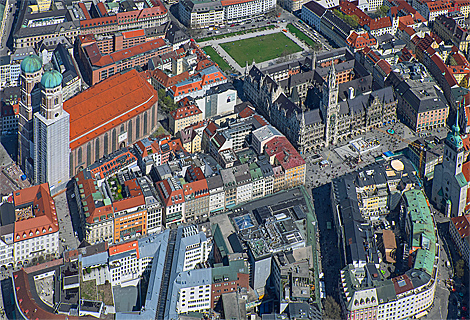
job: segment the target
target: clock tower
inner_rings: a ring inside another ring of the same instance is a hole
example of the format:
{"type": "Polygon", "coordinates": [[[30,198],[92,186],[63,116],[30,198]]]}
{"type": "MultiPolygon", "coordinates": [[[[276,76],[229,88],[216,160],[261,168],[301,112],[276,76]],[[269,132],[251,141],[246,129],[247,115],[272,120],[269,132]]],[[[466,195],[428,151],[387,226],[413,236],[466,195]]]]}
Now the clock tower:
{"type": "Polygon", "coordinates": [[[336,78],[336,73],[334,65],[334,62],[332,62],[330,72],[326,81],[324,81],[323,88],[323,99],[321,105],[322,106],[321,111],[324,118],[325,124],[325,147],[327,147],[330,143],[335,144],[337,143],[337,131],[336,133],[337,118],[339,111],[338,97],[339,89],[336,78]]]}

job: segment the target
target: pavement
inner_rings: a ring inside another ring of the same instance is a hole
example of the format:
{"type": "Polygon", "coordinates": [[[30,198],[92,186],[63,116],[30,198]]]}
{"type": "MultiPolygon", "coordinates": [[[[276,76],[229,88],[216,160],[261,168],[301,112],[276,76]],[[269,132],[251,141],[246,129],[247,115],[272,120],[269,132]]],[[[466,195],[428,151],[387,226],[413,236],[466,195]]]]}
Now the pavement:
{"type": "MultiPolygon", "coordinates": [[[[396,123],[385,126],[377,130],[373,130],[350,139],[353,140],[361,137],[365,140],[378,139],[380,143],[379,147],[367,153],[361,155],[361,161],[357,164],[350,166],[342,160],[340,156],[336,153],[335,149],[348,144],[350,140],[334,146],[330,146],[314,152],[305,153],[303,156],[307,163],[307,171],[306,186],[314,188],[330,182],[335,178],[357,170],[371,163],[375,162],[375,158],[387,151],[393,152],[405,149],[409,143],[402,140],[412,141],[420,136],[412,131],[402,123],[396,121],[396,123]],[[324,160],[328,160],[329,166],[323,167],[312,158],[319,154],[324,160]],[[382,132],[392,128],[396,134],[392,136],[382,132]]],[[[421,133],[438,136],[440,138],[446,137],[447,129],[443,128],[439,128],[434,130],[421,133]]]]}
{"type": "Polygon", "coordinates": [[[78,239],[75,236],[68,204],[67,201],[67,192],[63,192],[54,197],[54,199],[57,213],[59,221],[59,252],[60,254],[64,251],[68,249],[75,249],[78,247],[79,243],[78,239]]]}
{"type": "MultiPolygon", "coordinates": [[[[209,45],[213,47],[216,51],[233,69],[242,74],[244,73],[244,66],[240,66],[220,45],[220,44],[258,37],[258,36],[262,36],[282,32],[288,37],[295,43],[301,47],[303,51],[292,54],[291,57],[292,60],[302,57],[302,52],[311,50],[308,46],[289,32],[284,32],[281,30],[285,29],[288,23],[286,22],[284,23],[276,24],[277,28],[260,31],[221,39],[211,40],[199,43],[200,47],[204,47],[209,45]]],[[[262,68],[269,66],[275,63],[276,58],[268,61],[257,63],[258,66],[262,68]]],[[[247,62],[251,64],[252,60],[247,62]]]]}

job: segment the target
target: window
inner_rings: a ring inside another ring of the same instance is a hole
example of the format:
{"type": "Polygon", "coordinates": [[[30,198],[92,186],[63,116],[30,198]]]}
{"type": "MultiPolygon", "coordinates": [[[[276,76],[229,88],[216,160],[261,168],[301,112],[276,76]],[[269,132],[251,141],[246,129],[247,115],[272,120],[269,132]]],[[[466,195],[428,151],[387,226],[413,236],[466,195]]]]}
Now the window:
{"type": "Polygon", "coordinates": [[[103,151],[104,155],[107,155],[108,153],[108,142],[109,136],[108,138],[108,133],[105,133],[104,138],[104,142],[103,151]]]}
{"type": "Polygon", "coordinates": [[[89,166],[91,163],[91,145],[89,142],[87,145],[87,164],[85,165],[89,166]]]}
{"type": "Polygon", "coordinates": [[[100,149],[99,138],[97,138],[95,142],[95,161],[99,159],[100,157],[100,149]]]}

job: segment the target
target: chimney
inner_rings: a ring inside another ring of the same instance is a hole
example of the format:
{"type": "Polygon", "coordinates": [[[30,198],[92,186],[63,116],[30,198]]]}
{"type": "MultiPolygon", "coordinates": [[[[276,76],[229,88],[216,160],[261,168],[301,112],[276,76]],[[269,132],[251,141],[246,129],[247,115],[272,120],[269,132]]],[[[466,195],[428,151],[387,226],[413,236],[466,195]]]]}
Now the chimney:
{"type": "Polygon", "coordinates": [[[355,95],[354,89],[353,87],[349,87],[348,89],[349,97],[350,101],[352,99],[354,99],[355,95]]]}

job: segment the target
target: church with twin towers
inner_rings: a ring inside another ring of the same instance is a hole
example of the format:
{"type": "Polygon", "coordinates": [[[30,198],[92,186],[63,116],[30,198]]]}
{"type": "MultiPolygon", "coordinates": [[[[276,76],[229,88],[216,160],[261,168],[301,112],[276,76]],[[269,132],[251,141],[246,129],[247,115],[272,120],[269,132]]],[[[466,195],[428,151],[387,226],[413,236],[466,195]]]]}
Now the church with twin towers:
{"type": "Polygon", "coordinates": [[[63,89],[64,83],[62,74],[50,65],[43,65],[41,58],[32,54],[22,61],[20,78],[21,84],[21,98],[19,104],[18,141],[18,162],[27,176],[34,184],[49,183],[51,191],[63,189],[71,177],[101,158],[122,148],[126,147],[147,136],[157,128],[158,93],[138,71],[132,70],[125,73],[115,75],[79,93],[63,102],[63,89]]]}

